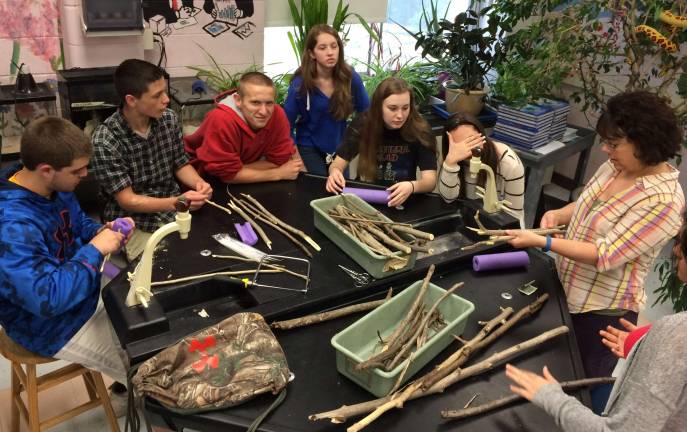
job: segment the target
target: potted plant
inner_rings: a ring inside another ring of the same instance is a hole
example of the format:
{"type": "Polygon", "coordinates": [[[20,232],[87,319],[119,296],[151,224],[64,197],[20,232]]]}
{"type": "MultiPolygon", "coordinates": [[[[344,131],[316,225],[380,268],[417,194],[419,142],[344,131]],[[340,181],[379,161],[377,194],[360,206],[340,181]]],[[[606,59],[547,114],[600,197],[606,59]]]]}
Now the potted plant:
{"type": "Polygon", "coordinates": [[[449,74],[450,79],[443,84],[446,92],[445,98],[448,111],[453,112],[460,110],[476,115],[481,111],[486,93],[485,86],[488,74],[501,59],[503,49],[501,38],[504,31],[500,24],[500,15],[490,14],[491,6],[476,10],[472,8],[455,16],[453,20],[446,19],[446,13],[440,18],[435,0],[430,0],[430,7],[426,9],[424,3],[418,31],[413,32],[403,27],[416,41],[415,49],[421,49],[422,57],[435,64],[437,68],[449,74]]]}
{"type": "Polygon", "coordinates": [[[400,58],[401,54],[399,54],[385,61],[376,57],[372,58],[369,63],[359,62],[367,67],[369,73],[361,74],[364,85],[368,94],[371,98],[378,85],[385,79],[392,76],[403,79],[409,86],[412,90],[417,104],[423,104],[436,90],[436,85],[435,72],[433,67],[427,63],[413,62],[409,61],[401,62],[400,58]]]}
{"type": "MultiPolygon", "coordinates": [[[[522,0],[517,2],[496,2],[491,13],[500,15],[501,26],[517,28],[505,41],[508,59],[519,57],[541,77],[548,73],[554,75],[559,74],[572,90],[569,97],[579,104],[583,113],[598,112],[610,95],[625,91],[643,89],[654,92],[670,100],[684,128],[687,127],[687,51],[684,46],[687,41],[687,22],[682,15],[687,7],[687,1],[663,0],[641,2],[626,0],[611,2],[600,0],[587,0],[583,2],[522,0]]],[[[675,260],[661,260],[654,269],[659,273],[660,286],[654,291],[659,295],[657,303],[672,302],[675,311],[687,309],[687,292],[676,275],[675,260]]],[[[520,79],[522,74],[512,74],[510,79],[520,79]]],[[[550,85],[556,91],[556,82],[550,85]]]]}
{"type": "Polygon", "coordinates": [[[581,105],[582,112],[599,111],[608,96],[619,92],[643,89],[655,92],[673,101],[673,107],[687,127],[687,103],[683,102],[687,94],[687,53],[682,47],[687,39],[687,20],[680,19],[679,12],[687,7],[687,2],[664,0],[641,2],[626,0],[611,3],[601,0],[589,0],[582,2],[524,0],[516,2],[495,2],[490,14],[498,16],[503,29],[518,28],[505,39],[506,59],[520,59],[529,67],[519,74],[515,69],[507,70],[513,79],[522,79],[527,73],[531,80],[550,80],[547,86],[556,91],[564,80],[573,89],[570,97],[581,105]]]}
{"type": "Polygon", "coordinates": [[[199,45],[199,48],[206,54],[209,59],[211,64],[211,68],[206,68],[198,66],[186,66],[190,69],[196,72],[196,77],[203,80],[213,89],[219,93],[234,89],[238,86],[238,81],[243,74],[249,72],[262,72],[261,68],[254,63],[243,70],[231,72],[221,66],[209,52],[199,45]]]}
{"type": "MultiPolygon", "coordinates": [[[[287,32],[293,50],[298,62],[300,62],[306,38],[308,33],[312,27],[318,24],[328,24],[328,0],[300,0],[300,8],[296,4],[296,0],[288,0],[290,11],[294,26],[292,31],[287,32]]],[[[341,33],[342,40],[346,40],[347,30],[344,30],[345,20],[351,16],[356,16],[361,24],[368,32],[373,39],[377,40],[375,35],[370,26],[360,14],[347,12],[349,7],[348,2],[344,5],[343,0],[338,0],[337,7],[331,25],[336,32],[341,33]]]]}

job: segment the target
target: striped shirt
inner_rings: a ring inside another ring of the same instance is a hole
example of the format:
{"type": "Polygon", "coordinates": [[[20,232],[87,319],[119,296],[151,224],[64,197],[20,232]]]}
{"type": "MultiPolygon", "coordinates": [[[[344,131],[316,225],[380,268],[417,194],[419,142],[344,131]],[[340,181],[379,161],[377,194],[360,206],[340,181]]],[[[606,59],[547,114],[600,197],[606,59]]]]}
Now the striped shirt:
{"type": "Polygon", "coordinates": [[[634,186],[614,195],[605,202],[598,198],[619,173],[608,160],[601,166],[587,185],[576,203],[566,234],[566,239],[594,243],[599,251],[596,265],[585,264],[560,256],[556,259],[559,277],[566,294],[570,313],[579,313],[607,309],[622,309],[638,312],[645,302],[644,280],[652,265],[655,258],[665,244],[678,233],[681,223],[681,214],[684,204],[684,194],[678,182],[679,172],[672,167],[670,172],[637,178],[634,186]]]}
{"type": "MultiPolygon", "coordinates": [[[[504,199],[511,203],[508,207],[520,215],[523,211],[525,183],[524,176],[524,166],[516,153],[505,144],[498,142],[494,142],[499,160],[495,175],[497,192],[500,199],[504,199]]],[[[439,193],[446,202],[451,202],[459,197],[462,179],[459,173],[459,165],[452,168],[443,163],[440,171],[439,186],[439,193]]],[[[477,199],[476,190],[476,180],[466,176],[466,184],[465,197],[469,199],[477,199]]]]}

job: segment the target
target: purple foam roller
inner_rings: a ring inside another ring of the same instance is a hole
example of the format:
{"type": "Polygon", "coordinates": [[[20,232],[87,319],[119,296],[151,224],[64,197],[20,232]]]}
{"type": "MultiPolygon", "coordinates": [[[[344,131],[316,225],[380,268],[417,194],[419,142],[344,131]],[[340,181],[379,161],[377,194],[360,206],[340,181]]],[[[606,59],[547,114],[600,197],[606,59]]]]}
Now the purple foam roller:
{"type": "Polygon", "coordinates": [[[243,224],[235,223],[234,225],[238,234],[241,239],[243,243],[251,246],[255,245],[258,241],[258,237],[250,223],[247,222],[243,224]]]}
{"type": "Polygon", "coordinates": [[[499,269],[505,269],[525,266],[529,265],[530,262],[528,254],[524,251],[518,251],[514,252],[511,252],[483,255],[477,255],[473,257],[473,271],[483,271],[499,269]]]}
{"type": "Polygon", "coordinates": [[[363,200],[369,203],[382,204],[387,204],[389,199],[389,193],[387,190],[379,189],[368,189],[362,188],[344,187],[343,193],[353,194],[357,196],[363,200]]]}

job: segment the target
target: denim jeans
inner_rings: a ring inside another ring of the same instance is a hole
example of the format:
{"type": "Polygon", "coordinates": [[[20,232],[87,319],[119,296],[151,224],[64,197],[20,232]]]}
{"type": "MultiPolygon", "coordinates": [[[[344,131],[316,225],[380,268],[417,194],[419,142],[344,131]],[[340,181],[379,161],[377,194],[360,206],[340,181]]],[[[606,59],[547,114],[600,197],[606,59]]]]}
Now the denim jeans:
{"type": "Polygon", "coordinates": [[[326,161],[326,153],[322,152],[317,148],[310,146],[298,146],[298,150],[301,157],[308,172],[307,173],[325,176],[328,176],[328,165],[326,161]]]}

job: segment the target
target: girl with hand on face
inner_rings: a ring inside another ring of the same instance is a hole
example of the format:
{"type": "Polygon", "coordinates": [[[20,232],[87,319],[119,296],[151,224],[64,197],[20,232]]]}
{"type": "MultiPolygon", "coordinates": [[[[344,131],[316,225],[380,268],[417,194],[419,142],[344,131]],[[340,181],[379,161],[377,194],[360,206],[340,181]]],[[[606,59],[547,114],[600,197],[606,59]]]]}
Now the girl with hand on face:
{"type": "Polygon", "coordinates": [[[436,156],[434,150],[434,141],[429,124],[419,115],[415,107],[412,91],[404,80],[392,76],[382,81],[373,94],[370,110],[362,115],[355,118],[346,131],[343,142],[337,150],[336,156],[329,168],[326,190],[332,193],[341,193],[345,185],[344,171],[348,164],[355,156],[359,154],[358,177],[363,181],[386,185],[391,185],[386,189],[390,192],[388,206],[393,207],[404,203],[411,194],[432,192],[436,184],[436,156]],[[418,167],[420,171],[420,179],[415,175],[418,167]]]}
{"type": "Polygon", "coordinates": [[[602,137],[602,149],[609,157],[587,184],[577,201],[562,208],[545,213],[541,221],[541,228],[552,228],[558,225],[567,225],[565,238],[543,236],[520,230],[508,230],[507,235],[515,236],[509,243],[515,247],[539,247],[557,254],[556,262],[559,278],[564,290],[585,371],[587,377],[610,376],[618,359],[600,342],[599,332],[608,326],[621,327],[621,318],[633,324],[637,322],[637,314],[646,302],[644,281],[662,247],[677,234],[680,227],[680,214],[685,203],[683,192],[678,180],[679,172],[667,162],[680,151],[683,139],[679,119],[666,101],[654,94],[644,91],[617,94],[610,99],[596,126],[597,133],[602,137]]]}
{"type": "Polygon", "coordinates": [[[485,131],[478,119],[471,115],[463,113],[455,113],[446,121],[442,145],[442,152],[444,159],[440,170],[439,183],[439,193],[446,202],[451,202],[460,197],[472,199],[477,199],[475,185],[484,187],[486,180],[486,172],[482,171],[474,180],[466,173],[473,150],[480,149],[481,153],[481,161],[491,167],[496,179],[496,186],[500,199],[504,199],[511,203],[507,206],[518,215],[523,217],[524,192],[525,184],[523,164],[515,152],[506,145],[492,140],[486,137],[485,131]]]}
{"type": "Polygon", "coordinates": [[[369,100],[361,78],[344,60],[344,51],[342,42],[337,32],[325,23],[311,28],[307,35],[301,65],[296,71],[289,87],[284,109],[289,120],[296,145],[308,172],[312,174],[327,175],[327,167],[344,134],[349,116],[355,111],[364,112],[369,106],[369,100]]]}

